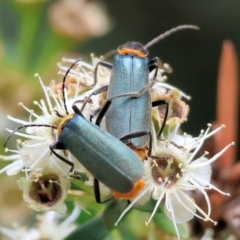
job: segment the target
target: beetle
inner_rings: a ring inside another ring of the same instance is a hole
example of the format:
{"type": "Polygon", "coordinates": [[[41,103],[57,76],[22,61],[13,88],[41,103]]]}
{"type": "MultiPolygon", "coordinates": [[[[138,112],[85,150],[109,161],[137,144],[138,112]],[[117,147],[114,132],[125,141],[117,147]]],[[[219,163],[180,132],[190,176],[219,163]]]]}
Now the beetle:
{"type": "Polygon", "coordinates": [[[98,180],[115,192],[125,194],[126,198],[128,193],[132,194],[135,192],[135,188],[139,190],[144,187],[144,183],[141,179],[144,171],[143,164],[135,153],[123,143],[129,138],[133,138],[149,134],[147,131],[141,131],[132,133],[119,140],[109,133],[99,127],[102,119],[112,102],[107,102],[100,112],[96,122],[96,125],[85,119],[81,112],[75,104],[72,106],[74,113],[69,114],[66,103],[65,90],[64,92],[66,78],[69,72],[79,59],[71,65],[71,66],[65,74],[63,78],[62,89],[63,100],[66,116],[61,116],[57,111],[56,114],[62,118],[58,126],[54,126],[46,124],[32,124],[20,126],[12,132],[5,142],[4,148],[9,139],[14,133],[22,128],[31,127],[50,127],[58,130],[58,137],[57,141],[49,146],[50,150],[54,154],[60,159],[71,166],[70,172],[73,172],[74,168],[74,164],[57,153],[55,150],[69,150],[73,155],[94,177],[94,183],[95,197],[97,202],[102,203],[106,201],[101,201],[98,180]]]}
{"type": "MultiPolygon", "coordinates": [[[[112,72],[109,84],[92,92],[86,102],[94,95],[107,91],[107,101],[112,101],[112,99],[116,98],[111,105],[106,113],[106,125],[107,131],[116,137],[120,138],[131,133],[142,131],[151,132],[151,107],[164,104],[167,106],[168,102],[163,100],[151,103],[151,96],[150,89],[156,80],[158,68],[161,61],[157,57],[150,60],[148,58],[148,48],[160,40],[177,31],[185,29],[198,29],[198,27],[191,25],[183,25],[174,28],[162,34],[148,43],[144,47],[141,43],[135,42],[129,42],[117,48],[117,53],[114,57],[113,64],[103,61],[99,61],[95,67],[94,76],[94,82],[91,86],[97,83],[97,71],[99,64],[112,70],[112,72]],[[155,69],[153,79],[149,80],[149,72],[153,71],[155,69]]],[[[146,146],[148,139],[147,135],[136,138],[130,139],[126,143],[138,149],[146,146]]],[[[156,137],[159,139],[165,124],[164,121],[156,137]]],[[[82,110],[84,107],[83,103],[82,110]]]]}

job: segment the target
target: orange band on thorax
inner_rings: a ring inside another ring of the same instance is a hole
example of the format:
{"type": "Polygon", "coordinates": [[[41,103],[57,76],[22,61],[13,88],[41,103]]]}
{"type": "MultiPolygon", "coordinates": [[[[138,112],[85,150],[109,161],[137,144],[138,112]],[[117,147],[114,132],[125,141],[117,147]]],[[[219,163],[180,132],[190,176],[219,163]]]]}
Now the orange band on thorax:
{"type": "Polygon", "coordinates": [[[122,49],[118,49],[118,53],[121,55],[123,55],[132,54],[137,56],[143,58],[147,56],[147,54],[142,52],[142,51],[134,49],[128,48],[120,48],[122,49]]]}
{"type": "Polygon", "coordinates": [[[58,128],[58,136],[61,135],[62,131],[62,127],[65,122],[70,119],[73,118],[73,117],[75,113],[73,113],[68,115],[64,117],[63,117],[58,125],[57,130],[58,128]]]}

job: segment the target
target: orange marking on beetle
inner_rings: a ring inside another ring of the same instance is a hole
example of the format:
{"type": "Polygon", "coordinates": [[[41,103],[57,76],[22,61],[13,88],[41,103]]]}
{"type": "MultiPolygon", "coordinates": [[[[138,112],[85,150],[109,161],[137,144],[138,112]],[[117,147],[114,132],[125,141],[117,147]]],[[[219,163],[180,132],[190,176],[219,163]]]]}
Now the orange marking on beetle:
{"type": "Polygon", "coordinates": [[[113,190],[111,190],[111,192],[117,200],[118,199],[131,199],[137,195],[140,191],[141,190],[142,190],[145,185],[144,181],[142,180],[140,180],[135,183],[133,188],[130,192],[126,193],[120,193],[113,190]]]}
{"type": "Polygon", "coordinates": [[[120,55],[132,54],[137,56],[143,58],[147,56],[148,55],[140,50],[133,49],[129,48],[121,48],[117,50],[120,55]]]}
{"type": "Polygon", "coordinates": [[[135,147],[131,144],[129,144],[128,147],[134,151],[142,161],[147,160],[147,154],[146,154],[148,147],[146,146],[142,148],[139,148],[141,149],[135,147]]]}
{"type": "Polygon", "coordinates": [[[58,136],[60,136],[62,132],[62,127],[65,122],[70,119],[74,117],[73,116],[76,114],[74,113],[68,115],[64,117],[63,117],[58,125],[57,130],[58,128],[58,136]]]}

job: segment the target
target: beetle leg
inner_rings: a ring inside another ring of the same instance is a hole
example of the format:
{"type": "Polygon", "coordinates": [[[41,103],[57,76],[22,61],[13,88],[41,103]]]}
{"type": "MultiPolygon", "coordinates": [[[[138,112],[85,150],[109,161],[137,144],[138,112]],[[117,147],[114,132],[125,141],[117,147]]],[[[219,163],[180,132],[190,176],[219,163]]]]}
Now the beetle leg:
{"type": "Polygon", "coordinates": [[[94,193],[96,202],[100,204],[105,203],[109,201],[115,197],[111,196],[102,201],[101,198],[99,183],[99,182],[95,177],[94,179],[94,193]]]}
{"type": "Polygon", "coordinates": [[[151,156],[152,148],[152,136],[151,132],[147,131],[137,131],[139,132],[134,132],[126,135],[120,138],[119,140],[123,141],[121,142],[125,142],[125,141],[130,139],[139,137],[149,135],[149,146],[147,155],[150,156],[151,156]]]}
{"type": "Polygon", "coordinates": [[[164,118],[160,129],[157,135],[157,139],[160,140],[160,137],[163,131],[167,120],[169,108],[169,101],[167,100],[159,100],[152,102],[152,107],[155,107],[161,105],[166,105],[166,110],[164,118]]]}
{"type": "Polygon", "coordinates": [[[109,100],[108,99],[102,108],[99,112],[98,116],[95,123],[97,126],[100,126],[100,124],[102,120],[105,115],[105,114],[112,102],[110,99],[109,100]]]}
{"type": "Polygon", "coordinates": [[[64,162],[70,166],[71,166],[70,171],[71,172],[73,172],[74,167],[74,163],[70,161],[69,160],[64,158],[58,154],[58,153],[54,151],[54,149],[61,150],[66,150],[66,149],[62,143],[58,142],[55,143],[49,146],[50,149],[53,154],[64,162]]]}
{"type": "Polygon", "coordinates": [[[72,174],[74,170],[74,163],[70,161],[69,160],[64,158],[54,151],[54,149],[60,150],[64,150],[66,149],[64,145],[62,143],[58,142],[55,143],[49,146],[50,149],[53,154],[61,160],[67,164],[71,167],[69,171],[71,177],[75,178],[76,179],[80,179],[78,180],[82,179],[82,176],[80,175],[76,175],[72,174]]]}
{"type": "Polygon", "coordinates": [[[128,96],[133,97],[138,97],[140,96],[150,88],[151,88],[155,81],[150,81],[150,83],[138,92],[130,92],[118,95],[115,96],[107,100],[106,102],[99,113],[99,114],[96,120],[95,124],[99,126],[100,126],[100,124],[102,120],[106,113],[106,112],[111,104],[113,99],[120,97],[128,96]]]}
{"type": "Polygon", "coordinates": [[[90,94],[84,102],[82,106],[80,111],[82,112],[85,107],[85,106],[89,101],[91,97],[91,96],[100,94],[107,91],[108,89],[108,85],[106,86],[104,86],[97,89],[90,94]]]}
{"type": "Polygon", "coordinates": [[[98,66],[101,65],[109,69],[112,69],[113,67],[114,66],[110,63],[105,61],[99,61],[96,65],[95,69],[94,70],[94,83],[87,87],[92,87],[96,85],[97,81],[97,74],[98,66]]]}
{"type": "Polygon", "coordinates": [[[92,120],[95,116],[99,115],[99,114],[101,110],[101,108],[99,108],[97,109],[90,114],[90,122],[92,122],[92,120]]]}
{"type": "Polygon", "coordinates": [[[151,61],[150,59],[149,66],[149,72],[153,71],[155,68],[155,71],[153,79],[156,80],[158,71],[159,66],[160,67],[162,68],[162,61],[157,57],[153,58],[151,61]]]}
{"type": "Polygon", "coordinates": [[[155,82],[155,79],[151,80],[150,80],[149,84],[148,84],[144,87],[138,92],[130,92],[117,95],[109,99],[110,100],[112,100],[119,97],[123,97],[127,96],[135,98],[139,97],[144,93],[150,88],[152,87],[155,82]]]}

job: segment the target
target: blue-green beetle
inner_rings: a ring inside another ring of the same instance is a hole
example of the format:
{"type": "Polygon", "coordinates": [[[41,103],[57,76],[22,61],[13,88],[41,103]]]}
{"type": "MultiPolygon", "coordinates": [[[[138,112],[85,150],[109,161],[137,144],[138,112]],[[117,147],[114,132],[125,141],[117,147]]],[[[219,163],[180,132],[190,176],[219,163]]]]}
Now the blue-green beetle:
{"type": "MultiPolygon", "coordinates": [[[[168,101],[163,100],[152,103],[150,90],[156,79],[158,68],[159,68],[160,60],[156,58],[149,60],[147,56],[149,54],[147,49],[160,40],[177,31],[185,29],[198,29],[198,27],[191,25],[183,25],[172,29],[154,39],[144,46],[140,43],[136,42],[129,42],[119,47],[114,57],[113,64],[103,61],[99,61],[96,66],[94,74],[95,78],[93,85],[97,82],[97,70],[99,65],[112,69],[111,78],[108,86],[105,86],[93,92],[89,97],[108,90],[107,99],[113,102],[106,113],[106,125],[107,131],[116,137],[120,138],[131,133],[142,131],[151,131],[151,108],[154,106],[165,104],[168,109],[168,101]],[[149,73],[153,70],[155,70],[153,79],[149,80],[149,73]]],[[[137,138],[129,139],[126,143],[138,149],[146,146],[148,140],[148,136],[141,136],[137,138]]],[[[166,117],[156,137],[159,139],[166,121],[166,117]]]]}

